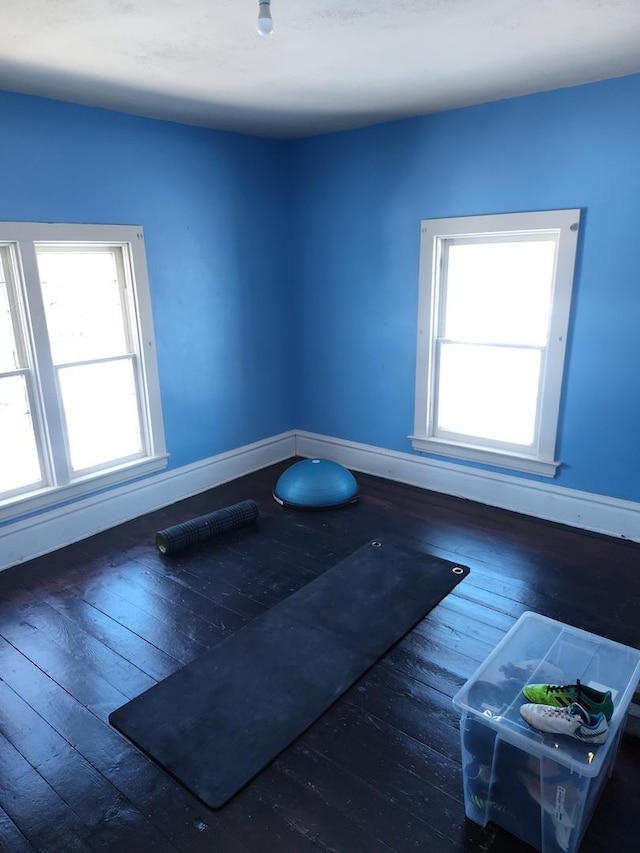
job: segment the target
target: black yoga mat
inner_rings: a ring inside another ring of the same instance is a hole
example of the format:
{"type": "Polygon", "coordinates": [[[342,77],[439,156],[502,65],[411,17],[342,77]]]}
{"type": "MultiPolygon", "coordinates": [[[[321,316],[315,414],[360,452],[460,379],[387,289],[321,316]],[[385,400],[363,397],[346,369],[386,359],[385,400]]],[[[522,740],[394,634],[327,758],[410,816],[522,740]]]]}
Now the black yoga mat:
{"type": "Polygon", "coordinates": [[[109,721],[211,808],[219,808],[307,728],[382,655],[432,609],[470,570],[385,540],[371,542],[177,672],[112,713],[109,721]]]}
{"type": "Polygon", "coordinates": [[[210,539],[221,533],[249,524],[258,518],[259,510],[255,500],[246,500],[236,504],[220,509],[208,514],[191,519],[160,531],[156,535],[156,545],[162,554],[170,554],[187,547],[210,539]]]}

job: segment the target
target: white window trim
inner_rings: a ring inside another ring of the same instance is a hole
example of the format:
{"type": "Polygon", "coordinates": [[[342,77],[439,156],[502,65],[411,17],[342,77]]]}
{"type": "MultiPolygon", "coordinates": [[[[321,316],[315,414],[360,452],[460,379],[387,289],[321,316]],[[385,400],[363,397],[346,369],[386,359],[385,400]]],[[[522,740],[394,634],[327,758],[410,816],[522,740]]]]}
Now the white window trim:
{"type": "MultiPolygon", "coordinates": [[[[74,245],[82,243],[126,246],[130,254],[132,271],[135,275],[135,287],[131,287],[138,328],[137,350],[142,380],[140,384],[143,438],[148,454],[132,460],[127,459],[108,468],[82,473],[70,482],[53,485],[47,484],[31,491],[17,494],[0,501],[0,522],[49,507],[165,468],[167,460],[151,303],[143,231],[141,226],[63,223],[1,222],[0,239],[3,245],[15,246],[24,279],[39,280],[35,243],[50,243],[74,245]]],[[[37,411],[33,414],[40,426],[38,432],[53,450],[55,464],[56,445],[60,447],[62,431],[59,424],[49,422],[48,429],[42,429],[41,413],[37,411]]],[[[27,334],[33,338],[46,333],[43,310],[35,309],[27,319],[27,334]]],[[[40,386],[44,396],[56,393],[51,380],[42,381],[42,374],[53,373],[52,365],[39,364],[40,386]]],[[[45,466],[45,476],[51,478],[52,472],[45,466]]],[[[131,271],[126,269],[127,279],[131,271]]]]}
{"type": "Polygon", "coordinates": [[[554,477],[561,462],[555,459],[555,453],[567,335],[580,217],[580,209],[563,210],[426,220],[421,222],[420,263],[414,433],[409,437],[415,450],[467,460],[549,477],[554,477]],[[433,405],[436,384],[433,339],[437,327],[441,246],[444,241],[458,237],[487,238],[533,231],[550,233],[559,236],[553,295],[553,303],[546,358],[543,369],[540,413],[537,430],[537,444],[530,453],[506,447],[494,448],[476,445],[462,438],[459,442],[434,436],[433,405]]]}

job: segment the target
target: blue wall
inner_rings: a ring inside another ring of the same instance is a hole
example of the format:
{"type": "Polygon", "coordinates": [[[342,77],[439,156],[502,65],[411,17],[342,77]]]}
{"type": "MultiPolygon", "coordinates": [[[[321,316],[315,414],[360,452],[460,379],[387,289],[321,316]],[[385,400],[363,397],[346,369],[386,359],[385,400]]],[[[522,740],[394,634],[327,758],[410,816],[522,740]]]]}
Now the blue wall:
{"type": "Polygon", "coordinates": [[[558,208],[582,207],[583,215],[558,450],[563,466],[554,482],[567,487],[634,500],[640,500],[639,438],[640,434],[640,241],[640,75],[525,97],[301,141],[295,145],[293,163],[298,250],[295,270],[299,399],[297,424],[300,428],[409,453],[413,420],[420,219],[558,208]]]}
{"type": "Polygon", "coordinates": [[[3,164],[0,192],[0,220],[141,224],[144,228],[167,442],[171,467],[177,467],[292,428],[293,424],[287,309],[289,303],[288,148],[284,143],[250,138],[14,94],[0,93],[0,159],[3,164]]]}
{"type": "Polygon", "coordinates": [[[637,442],[640,420],[637,367],[640,362],[638,206],[640,195],[640,75],[294,142],[262,140],[0,92],[0,155],[4,164],[0,200],[0,219],[130,223],[144,226],[170,466],[177,467],[294,427],[411,453],[418,290],[419,224],[422,218],[574,207],[584,209],[560,430],[558,485],[640,501],[637,442]]]}

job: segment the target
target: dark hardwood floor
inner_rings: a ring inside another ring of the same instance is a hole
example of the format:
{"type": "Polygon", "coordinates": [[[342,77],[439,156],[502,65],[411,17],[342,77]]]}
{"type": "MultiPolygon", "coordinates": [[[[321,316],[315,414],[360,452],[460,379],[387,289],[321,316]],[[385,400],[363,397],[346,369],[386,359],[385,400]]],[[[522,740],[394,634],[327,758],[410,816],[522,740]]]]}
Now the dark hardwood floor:
{"type": "MultiPolygon", "coordinates": [[[[530,609],[629,645],[640,647],[640,545],[589,534],[360,474],[361,501],[347,508],[310,514],[279,507],[270,492],[285,463],[220,487],[0,574],[0,850],[12,853],[92,851],[187,851],[191,853],[386,853],[478,851],[525,853],[531,848],[491,824],[485,830],[464,818],[458,720],[450,699],[523,612],[530,609]],[[200,654],[370,540],[390,533],[425,551],[470,566],[471,575],[268,768],[218,812],[209,810],[108,725],[108,713],[200,654]],[[154,546],[156,530],[246,498],[255,498],[261,509],[258,523],[172,557],[162,557],[154,546]]],[[[640,817],[636,802],[640,773],[640,742],[627,735],[580,851],[636,851],[640,817]]]]}

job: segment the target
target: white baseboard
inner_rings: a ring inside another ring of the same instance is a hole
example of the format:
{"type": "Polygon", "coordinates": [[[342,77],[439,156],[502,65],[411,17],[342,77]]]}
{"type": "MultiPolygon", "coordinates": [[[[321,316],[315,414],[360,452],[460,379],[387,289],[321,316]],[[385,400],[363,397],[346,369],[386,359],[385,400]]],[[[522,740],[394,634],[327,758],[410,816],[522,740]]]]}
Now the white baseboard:
{"type": "Polygon", "coordinates": [[[52,551],[134,518],[296,455],[332,459],[354,470],[587,530],[640,542],[640,504],[484,470],[311,433],[293,430],[174,470],[166,471],[118,488],[0,527],[0,570],[52,551]]]}
{"type": "Polygon", "coordinates": [[[52,551],[147,513],[293,456],[295,452],[295,432],[289,431],[174,470],[169,470],[149,477],[4,526],[0,528],[0,570],[52,551]]]}
{"type": "Polygon", "coordinates": [[[640,504],[633,502],[575,490],[505,474],[499,474],[457,464],[390,450],[316,434],[297,431],[295,446],[297,455],[305,457],[320,457],[334,460],[353,470],[476,501],[485,504],[591,531],[640,542],[640,504]]]}

